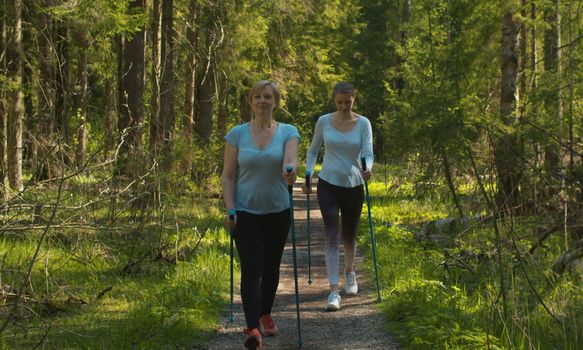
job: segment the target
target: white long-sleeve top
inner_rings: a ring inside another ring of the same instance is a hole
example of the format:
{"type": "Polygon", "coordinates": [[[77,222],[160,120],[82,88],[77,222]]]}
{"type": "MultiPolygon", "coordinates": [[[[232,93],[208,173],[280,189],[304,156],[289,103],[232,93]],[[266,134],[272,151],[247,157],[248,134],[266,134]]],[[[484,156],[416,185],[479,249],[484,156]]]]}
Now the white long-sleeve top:
{"type": "Polygon", "coordinates": [[[317,160],[318,154],[322,144],[324,144],[324,152],[322,168],[319,174],[320,178],[331,184],[343,187],[351,188],[363,184],[363,180],[361,174],[361,157],[365,158],[367,169],[372,169],[374,159],[372,145],[372,128],[369,120],[363,116],[358,116],[358,119],[353,129],[345,132],[337,130],[331,123],[331,114],[320,116],[316,124],[314,134],[311,145],[307,153],[306,162],[306,168],[312,175],[317,160]]]}

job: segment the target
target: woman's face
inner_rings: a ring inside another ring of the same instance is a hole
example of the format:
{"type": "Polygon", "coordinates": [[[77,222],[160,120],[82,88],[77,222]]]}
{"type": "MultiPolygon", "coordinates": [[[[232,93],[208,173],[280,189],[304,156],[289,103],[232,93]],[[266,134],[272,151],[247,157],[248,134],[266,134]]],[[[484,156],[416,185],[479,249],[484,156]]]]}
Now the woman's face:
{"type": "Polygon", "coordinates": [[[251,106],[253,111],[256,115],[261,114],[272,113],[277,106],[275,98],[273,89],[267,85],[262,88],[258,88],[253,92],[252,97],[251,106]]]}
{"type": "Polygon", "coordinates": [[[347,113],[351,112],[354,104],[355,98],[354,96],[347,94],[338,93],[334,95],[334,102],[338,112],[347,113]]]}

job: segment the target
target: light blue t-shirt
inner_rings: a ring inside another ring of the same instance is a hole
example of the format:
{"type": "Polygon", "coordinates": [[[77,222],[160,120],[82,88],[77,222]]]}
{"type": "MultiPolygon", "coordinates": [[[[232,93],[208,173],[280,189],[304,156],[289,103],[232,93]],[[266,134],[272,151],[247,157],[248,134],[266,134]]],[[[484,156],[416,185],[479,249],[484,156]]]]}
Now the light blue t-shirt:
{"type": "Polygon", "coordinates": [[[314,134],[311,145],[307,153],[306,162],[307,171],[313,174],[314,168],[321,145],[324,144],[324,152],[322,168],[319,174],[320,178],[333,185],[349,188],[355,187],[364,183],[361,174],[361,157],[364,157],[368,170],[372,169],[374,159],[372,145],[372,128],[369,120],[363,116],[359,116],[353,129],[345,132],[337,130],[331,123],[331,114],[327,114],[320,117],[316,124],[314,134]]]}
{"type": "Polygon", "coordinates": [[[294,138],[300,138],[297,128],[288,124],[278,123],[270,144],[263,149],[259,149],[253,142],[249,128],[249,122],[232,128],[224,139],[238,150],[237,160],[238,164],[238,173],[235,191],[235,209],[255,214],[261,214],[278,213],[290,207],[287,185],[282,176],[284,169],[283,161],[286,142],[294,138]]]}

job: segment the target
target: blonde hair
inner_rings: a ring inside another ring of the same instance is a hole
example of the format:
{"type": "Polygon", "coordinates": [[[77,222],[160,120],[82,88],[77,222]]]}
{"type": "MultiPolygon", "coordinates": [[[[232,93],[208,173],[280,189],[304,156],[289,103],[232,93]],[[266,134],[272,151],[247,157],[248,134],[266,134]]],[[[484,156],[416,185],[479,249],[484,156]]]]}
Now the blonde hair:
{"type": "Polygon", "coordinates": [[[268,86],[272,89],[275,101],[275,105],[274,109],[275,109],[280,106],[281,93],[280,92],[278,87],[276,83],[268,80],[261,80],[256,83],[253,86],[248,96],[248,100],[249,104],[253,104],[252,103],[253,96],[257,90],[262,89],[268,86]]]}

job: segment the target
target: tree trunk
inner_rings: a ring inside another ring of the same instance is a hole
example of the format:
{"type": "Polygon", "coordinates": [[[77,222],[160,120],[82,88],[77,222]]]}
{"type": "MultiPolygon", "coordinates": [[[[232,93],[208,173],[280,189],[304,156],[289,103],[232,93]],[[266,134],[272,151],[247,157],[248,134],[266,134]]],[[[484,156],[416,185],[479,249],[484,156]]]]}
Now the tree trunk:
{"type": "MultiPolygon", "coordinates": [[[[197,131],[200,141],[204,144],[208,143],[211,137],[212,131],[212,118],[214,107],[214,102],[216,97],[215,74],[214,62],[210,61],[207,65],[208,69],[205,73],[201,85],[200,83],[199,104],[199,113],[197,131]]],[[[213,60],[214,58],[208,56],[208,60],[213,60]]]]}
{"type": "MultiPolygon", "coordinates": [[[[397,66],[400,72],[399,76],[396,80],[395,85],[397,92],[400,96],[405,86],[405,81],[403,75],[402,68],[405,60],[401,54],[397,54],[397,66]]],[[[401,14],[401,28],[406,28],[410,20],[410,12],[411,0],[404,0],[402,5],[401,14]]],[[[400,36],[399,41],[402,47],[406,47],[408,34],[406,30],[402,29],[400,32],[400,36]]]]}
{"type": "MultiPolygon", "coordinates": [[[[161,70],[160,97],[160,112],[163,129],[163,140],[165,145],[170,147],[175,138],[174,134],[175,124],[175,100],[174,77],[174,60],[175,52],[173,20],[173,0],[162,0],[162,19],[161,60],[162,66],[161,70]]],[[[165,154],[169,156],[171,148],[165,148],[165,154]]]]}
{"type": "Polygon", "coordinates": [[[241,122],[249,122],[251,119],[252,114],[251,109],[248,98],[248,94],[244,92],[239,93],[239,98],[240,118],[241,122]]]}
{"type": "Polygon", "coordinates": [[[21,19],[22,11],[22,4],[21,0],[14,0],[14,12],[10,19],[12,31],[11,39],[8,44],[7,51],[7,74],[9,83],[8,94],[7,141],[7,156],[8,174],[10,187],[18,191],[23,191],[22,174],[22,143],[23,121],[22,90],[22,74],[21,53],[22,23],[21,19]]]}
{"type": "MultiPolygon", "coordinates": [[[[522,117],[526,103],[526,76],[528,64],[527,47],[527,41],[528,34],[527,27],[524,21],[520,24],[519,47],[519,53],[520,67],[518,79],[517,99],[518,101],[517,105],[519,106],[518,113],[519,118],[522,117]]],[[[526,19],[528,15],[527,12],[527,5],[526,0],[521,0],[521,16],[526,19]]]]}
{"type": "Polygon", "coordinates": [[[151,87],[152,91],[150,101],[151,106],[150,129],[150,152],[152,153],[152,157],[157,158],[159,148],[162,142],[162,130],[160,116],[160,46],[160,28],[161,24],[160,5],[160,0],[153,0],[152,7],[151,40],[151,45],[152,49],[151,53],[152,65],[151,87]]]}
{"type": "Polygon", "coordinates": [[[216,96],[215,51],[217,39],[217,33],[213,19],[208,19],[206,25],[205,46],[205,58],[204,65],[200,67],[201,71],[199,75],[200,81],[198,94],[197,92],[198,104],[197,124],[195,127],[199,137],[200,142],[204,144],[208,143],[211,137],[212,131],[212,117],[214,108],[214,104],[216,96]]]}
{"type": "Polygon", "coordinates": [[[104,157],[105,161],[111,160],[112,152],[114,147],[115,137],[115,110],[116,112],[115,103],[115,83],[114,78],[108,77],[105,82],[105,123],[104,128],[105,132],[104,143],[104,157]]]}
{"type": "Polygon", "coordinates": [[[68,29],[66,24],[59,23],[57,33],[57,59],[56,86],[55,115],[56,129],[61,143],[64,147],[63,152],[65,152],[64,159],[67,163],[69,161],[68,152],[69,138],[70,140],[69,129],[69,107],[70,95],[69,72],[70,67],[69,56],[69,48],[68,29]]]}
{"type": "MultiPolygon", "coordinates": [[[[144,50],[145,30],[142,26],[137,32],[131,34],[131,39],[124,39],[122,46],[122,71],[121,93],[122,99],[120,103],[121,108],[118,123],[118,127],[122,135],[123,141],[119,154],[117,168],[117,174],[128,176],[132,178],[136,175],[139,170],[142,150],[142,130],[144,119],[144,90],[145,54],[144,50]]],[[[145,0],[134,0],[129,5],[130,9],[136,10],[136,12],[143,12],[145,9],[145,0]]]]}
{"type": "MultiPolygon", "coordinates": [[[[7,148],[6,130],[7,114],[6,97],[7,99],[7,86],[6,81],[0,81],[0,203],[4,203],[6,200],[7,191],[5,190],[7,187],[7,156],[6,152],[7,148]]],[[[0,16],[0,52],[5,52],[7,39],[7,16],[0,16]]],[[[3,76],[7,76],[7,72],[6,59],[5,55],[0,55],[0,72],[3,76]]]]}
{"type": "MultiPolygon", "coordinates": [[[[39,161],[38,166],[34,171],[37,180],[42,180],[55,177],[57,172],[56,167],[55,153],[56,147],[53,134],[54,120],[55,81],[53,74],[53,53],[54,49],[52,44],[53,40],[51,21],[51,16],[47,13],[43,11],[39,16],[37,32],[37,39],[39,47],[39,80],[37,93],[38,107],[38,131],[37,138],[39,146],[39,161]]],[[[52,5],[51,0],[44,0],[42,3],[42,8],[46,8],[52,5]]]]}
{"type": "MultiPolygon", "coordinates": [[[[38,159],[38,146],[36,138],[38,125],[34,108],[33,96],[35,83],[33,83],[34,76],[32,64],[36,59],[36,48],[32,47],[34,40],[31,35],[33,31],[30,25],[25,25],[22,30],[21,47],[22,81],[23,105],[24,111],[23,115],[22,138],[22,159],[23,167],[28,166],[33,169],[37,169],[38,159]]],[[[29,9],[24,9],[22,17],[22,22],[26,24],[34,22],[29,9]]]]}
{"type": "MultiPolygon", "coordinates": [[[[560,75],[560,27],[559,0],[552,0],[552,7],[547,8],[544,13],[544,19],[548,26],[544,34],[544,70],[552,75],[560,75]]],[[[550,132],[555,136],[562,140],[561,130],[562,126],[562,106],[560,90],[560,84],[551,84],[551,90],[544,100],[546,110],[551,119],[549,122],[550,132]]],[[[561,170],[560,152],[560,148],[555,140],[549,140],[545,149],[545,167],[549,174],[553,176],[558,176],[561,170]]]]}
{"type": "Polygon", "coordinates": [[[76,100],[77,114],[79,118],[79,123],[77,133],[77,140],[76,163],[80,168],[86,161],[87,143],[87,93],[88,83],[87,60],[87,52],[89,45],[89,41],[87,34],[83,28],[79,28],[77,32],[77,37],[79,45],[79,52],[77,76],[77,82],[78,90],[76,94],[76,100]]]}
{"type": "MultiPolygon", "coordinates": [[[[501,77],[500,118],[505,125],[511,126],[515,126],[517,122],[515,112],[516,103],[515,98],[517,82],[518,66],[518,49],[517,45],[518,37],[518,30],[511,13],[507,13],[502,20],[501,77]]],[[[519,163],[521,158],[519,148],[513,131],[497,138],[494,147],[494,151],[495,161],[498,173],[498,203],[500,208],[504,207],[512,211],[518,202],[519,194],[519,183],[521,175],[520,167],[519,163]]]]}
{"type": "Polygon", "coordinates": [[[186,146],[185,163],[185,168],[190,173],[193,161],[192,149],[193,143],[193,135],[195,107],[196,85],[196,50],[198,46],[198,32],[196,24],[198,12],[197,0],[190,0],[188,12],[189,13],[187,27],[187,46],[186,73],[183,114],[183,130],[186,146]]]}
{"type": "Polygon", "coordinates": [[[217,122],[218,136],[222,137],[226,135],[228,119],[228,91],[229,83],[228,78],[225,72],[221,71],[218,77],[218,109],[217,122]]]}

